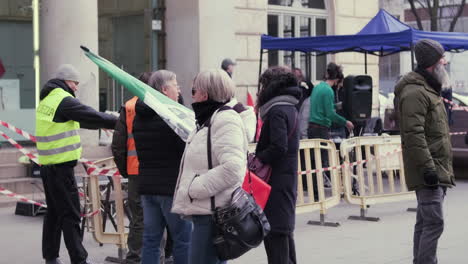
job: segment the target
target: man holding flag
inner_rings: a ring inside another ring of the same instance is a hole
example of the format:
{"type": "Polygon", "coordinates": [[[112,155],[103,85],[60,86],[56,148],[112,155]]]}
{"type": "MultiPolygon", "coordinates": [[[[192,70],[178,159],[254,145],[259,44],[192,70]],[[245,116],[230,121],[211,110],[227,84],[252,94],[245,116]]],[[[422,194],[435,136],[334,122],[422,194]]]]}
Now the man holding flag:
{"type": "Polygon", "coordinates": [[[92,264],[87,260],[88,254],[82,243],[82,238],[80,228],[80,206],[77,186],[74,174],[74,168],[81,157],[82,150],[80,137],[77,131],[81,128],[96,129],[101,128],[114,129],[117,117],[99,112],[88,106],[81,104],[75,97],[75,93],[78,89],[79,80],[79,73],[72,65],[64,64],[59,67],[54,77],[45,84],[40,94],[40,101],[36,111],[36,134],[38,155],[40,164],[42,164],[40,172],[43,182],[47,205],[47,213],[44,218],[42,244],[42,253],[46,264],[60,264],[59,253],[62,233],[72,264],[92,264]]]}

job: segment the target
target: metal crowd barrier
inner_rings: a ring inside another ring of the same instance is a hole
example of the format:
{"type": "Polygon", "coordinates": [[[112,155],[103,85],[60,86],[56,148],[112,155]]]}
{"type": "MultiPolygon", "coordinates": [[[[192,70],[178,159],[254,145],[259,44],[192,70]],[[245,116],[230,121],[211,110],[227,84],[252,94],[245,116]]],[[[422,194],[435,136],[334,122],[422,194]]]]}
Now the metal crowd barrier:
{"type": "Polygon", "coordinates": [[[357,162],[356,166],[346,166],[343,170],[343,179],[344,195],[347,202],[353,204],[360,205],[360,216],[350,216],[349,219],[358,220],[379,221],[379,217],[370,217],[366,216],[367,209],[370,205],[383,203],[396,202],[415,199],[414,192],[409,192],[406,187],[400,137],[398,136],[374,136],[370,137],[358,137],[344,140],[341,144],[340,149],[340,153],[346,164],[357,162]]]}
{"type": "Polygon", "coordinates": [[[327,210],[339,204],[341,199],[340,188],[340,182],[339,171],[340,167],[339,159],[335,145],[332,141],[320,139],[309,139],[300,141],[298,157],[298,190],[296,213],[313,212],[311,211],[320,210],[320,221],[308,221],[308,224],[315,225],[330,226],[337,227],[340,223],[328,222],[325,221],[327,210]],[[323,170],[324,167],[323,160],[328,160],[327,170],[323,170]]]}
{"type": "MultiPolygon", "coordinates": [[[[325,221],[327,210],[339,204],[341,196],[339,170],[339,159],[335,145],[332,141],[320,139],[309,139],[300,141],[298,156],[298,183],[297,192],[296,213],[305,213],[320,210],[320,221],[308,221],[308,224],[337,227],[339,223],[325,221]],[[336,169],[330,169],[323,170],[324,167],[322,161],[323,158],[327,158],[329,162],[329,167],[333,167],[336,169]]],[[[255,152],[255,144],[249,144],[249,152],[255,152]]]]}

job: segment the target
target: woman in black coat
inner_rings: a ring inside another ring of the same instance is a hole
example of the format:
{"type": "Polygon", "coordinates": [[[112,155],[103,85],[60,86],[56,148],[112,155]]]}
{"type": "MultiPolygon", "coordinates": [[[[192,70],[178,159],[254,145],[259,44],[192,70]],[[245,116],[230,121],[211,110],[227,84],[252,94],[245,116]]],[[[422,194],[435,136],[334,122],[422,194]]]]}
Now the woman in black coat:
{"type": "Polygon", "coordinates": [[[301,90],[297,86],[297,79],[288,67],[274,67],[265,71],[260,78],[261,89],[258,96],[257,107],[264,122],[256,151],[256,155],[263,163],[268,164],[272,167],[272,173],[269,183],[272,187],[270,196],[264,210],[271,226],[271,231],[264,241],[269,264],[283,264],[296,263],[295,248],[293,234],[295,226],[295,209],[297,193],[297,162],[299,143],[298,104],[301,97],[301,90]]]}

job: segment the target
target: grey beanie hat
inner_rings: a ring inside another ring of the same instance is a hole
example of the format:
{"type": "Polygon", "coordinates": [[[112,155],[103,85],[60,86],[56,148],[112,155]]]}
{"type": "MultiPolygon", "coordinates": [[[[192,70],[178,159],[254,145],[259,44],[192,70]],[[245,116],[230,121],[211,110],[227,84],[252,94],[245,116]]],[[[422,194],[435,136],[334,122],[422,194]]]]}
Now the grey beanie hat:
{"type": "Polygon", "coordinates": [[[441,44],[439,42],[429,39],[421,39],[416,43],[415,48],[415,56],[419,67],[425,69],[434,65],[442,58],[445,51],[441,44]]]}
{"type": "Polygon", "coordinates": [[[221,67],[223,70],[227,70],[229,65],[236,65],[236,63],[229,58],[225,58],[222,62],[221,67]]]}
{"type": "Polygon", "coordinates": [[[54,78],[62,80],[67,80],[71,81],[80,82],[79,80],[80,78],[80,74],[76,68],[69,64],[63,64],[59,66],[55,73],[54,78]]]}

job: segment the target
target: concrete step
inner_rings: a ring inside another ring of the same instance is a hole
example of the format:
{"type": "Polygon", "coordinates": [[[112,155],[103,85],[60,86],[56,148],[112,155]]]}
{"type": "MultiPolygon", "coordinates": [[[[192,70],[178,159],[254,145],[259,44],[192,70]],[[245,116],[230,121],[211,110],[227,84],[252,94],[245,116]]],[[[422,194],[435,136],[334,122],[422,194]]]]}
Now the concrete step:
{"type": "Polygon", "coordinates": [[[8,178],[0,179],[0,186],[12,192],[19,194],[38,193],[42,193],[43,191],[42,180],[38,178],[22,177],[20,178],[8,178]]]}
{"type": "Polygon", "coordinates": [[[3,146],[0,150],[0,164],[7,164],[16,163],[18,162],[18,158],[23,155],[21,152],[20,152],[15,148],[4,148],[3,146]]]}
{"type": "MultiPolygon", "coordinates": [[[[20,157],[24,155],[18,150],[10,145],[7,146],[9,147],[4,147],[3,145],[0,149],[0,164],[17,163],[19,158],[20,157]]],[[[35,152],[35,148],[33,147],[25,147],[26,150],[30,151],[35,152]]]]}
{"type": "Polygon", "coordinates": [[[0,180],[3,179],[18,178],[25,177],[29,176],[29,168],[26,166],[22,164],[16,163],[0,163],[0,180]]]}
{"type": "MultiPolygon", "coordinates": [[[[0,179],[0,186],[14,193],[24,196],[28,198],[39,202],[44,200],[45,198],[43,191],[42,180],[37,178],[22,177],[20,178],[6,178],[0,179]]],[[[15,206],[18,199],[9,197],[2,194],[0,194],[0,208],[4,207],[15,206]]]]}

